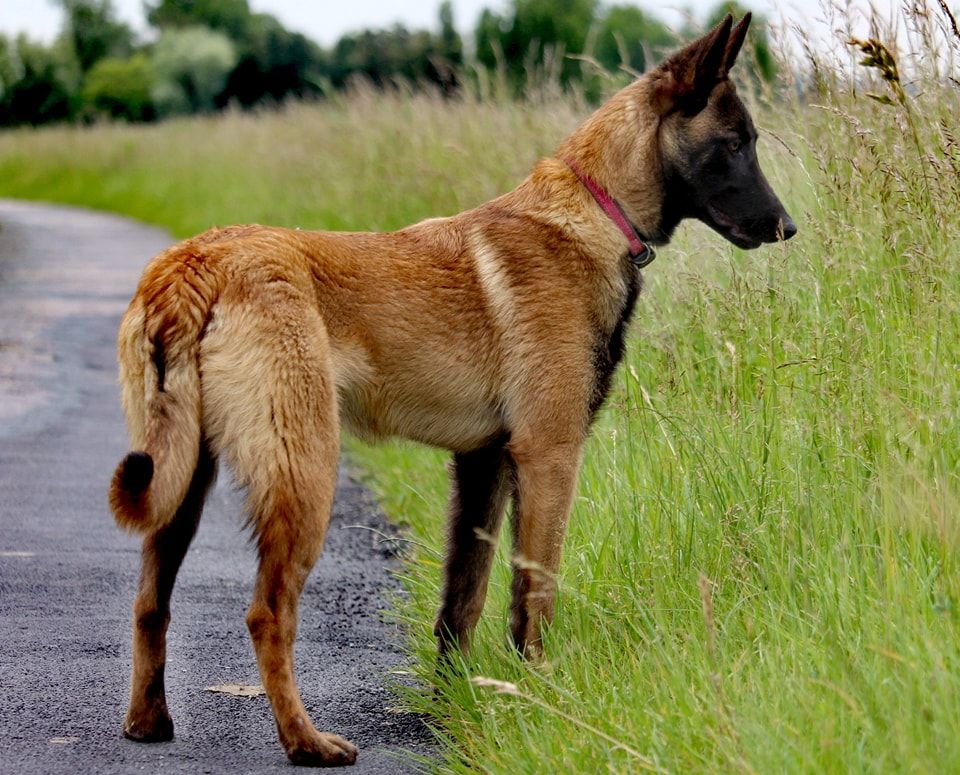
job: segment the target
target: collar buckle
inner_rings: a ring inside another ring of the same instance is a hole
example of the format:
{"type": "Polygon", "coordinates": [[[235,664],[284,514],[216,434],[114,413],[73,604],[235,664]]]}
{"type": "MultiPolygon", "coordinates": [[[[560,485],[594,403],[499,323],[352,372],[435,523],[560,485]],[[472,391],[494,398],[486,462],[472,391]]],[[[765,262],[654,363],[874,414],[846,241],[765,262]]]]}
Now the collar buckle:
{"type": "Polygon", "coordinates": [[[655,250],[645,243],[641,241],[641,251],[635,254],[631,252],[630,255],[630,260],[632,264],[638,268],[643,268],[649,265],[656,258],[656,254],[655,250]]]}

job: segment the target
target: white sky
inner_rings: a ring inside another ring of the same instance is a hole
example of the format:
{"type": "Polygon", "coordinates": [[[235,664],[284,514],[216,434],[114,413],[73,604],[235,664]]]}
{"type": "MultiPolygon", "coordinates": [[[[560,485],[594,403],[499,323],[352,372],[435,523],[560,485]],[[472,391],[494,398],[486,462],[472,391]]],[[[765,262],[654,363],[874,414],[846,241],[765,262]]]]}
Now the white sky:
{"type": "MultiPolygon", "coordinates": [[[[274,14],[290,29],[299,31],[323,45],[330,45],[344,33],[368,27],[372,28],[385,27],[400,22],[411,28],[435,28],[439,0],[287,0],[250,0],[252,10],[274,14]]],[[[0,32],[9,34],[24,31],[32,38],[50,41],[61,27],[61,10],[52,0],[0,0],[0,32]]],[[[700,19],[717,4],[717,0],[679,0],[663,3],[650,1],[637,4],[671,24],[679,24],[681,17],[677,7],[689,8],[700,19]]],[[[472,31],[482,9],[502,10],[509,5],[508,0],[453,0],[455,23],[461,31],[472,31]]],[[[143,0],[112,0],[119,15],[137,30],[144,31],[143,0]]],[[[746,4],[758,11],[775,17],[773,0],[749,0],[746,4]]]]}

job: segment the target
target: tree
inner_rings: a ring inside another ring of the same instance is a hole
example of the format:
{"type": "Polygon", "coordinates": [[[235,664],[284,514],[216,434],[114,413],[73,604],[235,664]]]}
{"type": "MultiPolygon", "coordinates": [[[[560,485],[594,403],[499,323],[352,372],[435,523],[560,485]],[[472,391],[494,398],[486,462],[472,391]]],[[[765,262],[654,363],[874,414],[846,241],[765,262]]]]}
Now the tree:
{"type": "Polygon", "coordinates": [[[451,0],[444,0],[438,8],[438,18],[440,30],[439,37],[439,53],[446,61],[454,65],[461,64],[463,60],[463,45],[461,37],[455,27],[451,0]]]}
{"type": "Polygon", "coordinates": [[[503,39],[510,26],[509,19],[484,7],[478,20],[474,35],[474,40],[478,62],[488,67],[493,68],[506,63],[501,60],[505,58],[502,46],[503,39]]]}
{"type": "Polygon", "coordinates": [[[446,93],[452,93],[456,91],[459,85],[458,68],[463,62],[463,45],[461,37],[455,27],[451,0],[445,0],[441,4],[438,11],[438,18],[440,30],[438,56],[433,63],[437,73],[438,81],[446,93]]]}
{"type": "Polygon", "coordinates": [[[153,63],[156,79],[152,95],[158,114],[165,115],[212,110],[215,106],[215,100],[226,84],[228,75],[238,60],[233,43],[224,34],[198,26],[164,31],[154,48],[153,63]]]}
{"type": "Polygon", "coordinates": [[[320,93],[325,62],[323,53],[317,45],[301,34],[287,30],[273,15],[251,12],[247,0],[156,0],[147,4],[147,18],[152,25],[162,30],[170,30],[202,26],[223,34],[233,42],[237,55],[237,62],[216,102],[220,106],[235,102],[245,106],[253,105],[265,99],[280,100],[289,95],[303,97],[320,93]]]}
{"type": "Polygon", "coordinates": [[[85,79],[82,91],[83,101],[98,113],[111,117],[134,121],[144,121],[153,117],[154,111],[152,96],[153,78],[153,68],[145,53],[140,52],[128,59],[103,58],[91,68],[85,79]]]}
{"type": "Polygon", "coordinates": [[[100,60],[106,56],[121,57],[129,56],[133,48],[133,33],[129,27],[118,20],[111,0],[58,0],[65,11],[65,22],[63,34],[72,46],[81,73],[86,73],[100,60]]]}
{"type": "Polygon", "coordinates": [[[22,77],[22,65],[17,54],[15,42],[4,35],[0,35],[0,105],[4,101],[15,83],[22,77]]]}
{"type": "Polygon", "coordinates": [[[59,50],[34,43],[21,34],[14,40],[0,37],[0,80],[0,125],[38,124],[69,119],[73,114],[73,95],[64,63],[58,58],[59,50]]]}
{"type": "Polygon", "coordinates": [[[222,33],[232,40],[238,41],[247,38],[252,15],[249,6],[248,0],[156,0],[152,2],[148,0],[145,4],[147,19],[150,25],[160,29],[204,26],[222,33]]]}
{"type": "Polygon", "coordinates": [[[343,36],[336,44],[329,57],[328,70],[331,83],[338,88],[344,86],[352,76],[362,75],[378,85],[385,85],[397,79],[402,79],[412,82],[428,82],[436,84],[448,91],[454,87],[454,73],[448,56],[451,52],[451,41],[425,30],[411,31],[400,24],[388,30],[365,30],[356,34],[343,36]]]}
{"type": "Polygon", "coordinates": [[[248,21],[244,37],[235,41],[238,53],[238,63],[229,76],[226,87],[216,100],[223,106],[232,101],[245,105],[252,105],[266,98],[280,100],[290,95],[301,98],[320,93],[320,84],[326,68],[324,55],[318,46],[301,34],[289,31],[273,16],[266,14],[253,14],[248,21]]]}
{"type": "Polygon", "coordinates": [[[613,71],[623,65],[639,72],[645,71],[651,63],[647,61],[648,53],[654,55],[677,44],[677,37],[659,20],[645,13],[637,6],[619,5],[608,8],[599,22],[594,51],[595,58],[607,69],[613,71]]]}
{"type": "MultiPolygon", "coordinates": [[[[548,56],[583,53],[589,32],[594,23],[598,6],[597,0],[513,0],[511,14],[506,17],[486,10],[482,15],[476,33],[477,57],[481,63],[491,67],[497,64],[497,58],[501,52],[508,70],[517,81],[522,81],[526,70],[543,64],[548,56]]],[[[579,74],[579,62],[565,58],[560,66],[560,77],[564,83],[579,74]]]]}

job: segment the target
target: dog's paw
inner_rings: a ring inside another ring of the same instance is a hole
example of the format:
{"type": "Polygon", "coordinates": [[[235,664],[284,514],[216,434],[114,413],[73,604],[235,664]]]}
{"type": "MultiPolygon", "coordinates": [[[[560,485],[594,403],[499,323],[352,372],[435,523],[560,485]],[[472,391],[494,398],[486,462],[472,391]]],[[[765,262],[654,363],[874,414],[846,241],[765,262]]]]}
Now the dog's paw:
{"type": "Polygon", "coordinates": [[[303,766],[325,767],[353,765],[356,761],[359,749],[347,740],[339,736],[331,734],[317,732],[310,736],[292,743],[286,746],[287,756],[293,764],[303,766]]]}
{"type": "Polygon", "coordinates": [[[148,743],[171,741],[174,736],[173,722],[168,713],[155,715],[151,717],[128,714],[124,724],[123,735],[128,739],[139,742],[148,743]]]}

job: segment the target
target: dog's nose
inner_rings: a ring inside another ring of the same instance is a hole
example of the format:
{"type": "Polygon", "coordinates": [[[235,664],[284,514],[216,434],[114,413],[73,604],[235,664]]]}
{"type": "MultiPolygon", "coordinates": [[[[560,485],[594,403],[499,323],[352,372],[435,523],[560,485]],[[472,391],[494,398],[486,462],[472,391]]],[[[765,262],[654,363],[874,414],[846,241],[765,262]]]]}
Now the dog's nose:
{"type": "Polygon", "coordinates": [[[797,233],[797,228],[794,222],[790,216],[786,214],[784,214],[781,219],[782,234],[783,241],[788,240],[797,233]]]}

